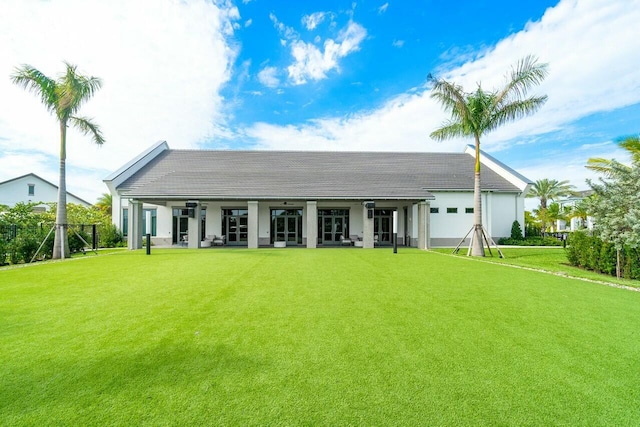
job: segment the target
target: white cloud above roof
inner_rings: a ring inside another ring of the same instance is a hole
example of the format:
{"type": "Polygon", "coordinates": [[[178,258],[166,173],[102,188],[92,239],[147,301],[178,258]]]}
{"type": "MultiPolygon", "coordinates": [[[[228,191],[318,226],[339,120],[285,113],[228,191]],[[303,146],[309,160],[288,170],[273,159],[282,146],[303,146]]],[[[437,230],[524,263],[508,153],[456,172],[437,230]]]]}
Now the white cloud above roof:
{"type": "Polygon", "coordinates": [[[367,34],[366,30],[360,25],[351,20],[344,29],[339,34],[336,40],[328,39],[324,41],[323,50],[310,43],[307,43],[300,40],[296,40],[291,43],[291,54],[294,59],[294,63],[287,68],[288,73],[290,78],[294,84],[298,85],[306,83],[310,80],[319,80],[327,77],[327,72],[339,68],[338,60],[355,51],[359,50],[360,44],[365,38],[367,34]]]}

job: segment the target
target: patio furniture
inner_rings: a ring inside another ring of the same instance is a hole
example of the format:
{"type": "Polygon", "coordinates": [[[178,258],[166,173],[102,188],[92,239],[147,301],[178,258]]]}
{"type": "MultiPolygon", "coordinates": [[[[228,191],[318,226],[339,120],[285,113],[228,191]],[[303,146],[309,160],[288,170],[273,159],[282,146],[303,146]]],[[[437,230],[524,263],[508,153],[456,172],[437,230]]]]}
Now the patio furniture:
{"type": "Polygon", "coordinates": [[[214,234],[212,241],[212,245],[215,246],[222,246],[225,244],[225,240],[226,236],[215,236],[214,234]]]}
{"type": "Polygon", "coordinates": [[[352,244],[352,240],[348,238],[345,238],[344,235],[340,235],[340,239],[341,245],[345,246],[351,246],[352,244]]]}

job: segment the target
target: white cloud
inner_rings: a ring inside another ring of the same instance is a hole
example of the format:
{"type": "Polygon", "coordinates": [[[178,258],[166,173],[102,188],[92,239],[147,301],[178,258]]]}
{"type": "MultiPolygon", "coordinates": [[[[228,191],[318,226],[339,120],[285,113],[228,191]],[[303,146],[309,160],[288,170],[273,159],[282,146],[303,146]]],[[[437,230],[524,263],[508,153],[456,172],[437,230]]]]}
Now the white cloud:
{"type": "Polygon", "coordinates": [[[392,46],[400,48],[404,46],[405,42],[404,40],[395,40],[392,42],[392,46]]]}
{"type": "Polygon", "coordinates": [[[389,2],[385,3],[378,8],[378,13],[381,14],[386,12],[389,6],[389,2]]]}
{"type": "Polygon", "coordinates": [[[102,128],[107,141],[103,147],[92,146],[89,138],[70,130],[68,137],[68,185],[71,192],[92,201],[106,189],[101,179],[159,139],[168,139],[174,147],[196,147],[204,139],[224,132],[224,107],[220,89],[228,80],[236,52],[226,39],[233,31],[233,21],[240,17],[236,7],[219,7],[205,0],[185,2],[145,0],[86,1],[80,9],[75,0],[58,0],[50,2],[3,2],[0,18],[0,100],[0,165],[0,181],[27,172],[33,172],[57,183],[58,130],[56,122],[47,112],[37,97],[10,83],[9,76],[17,65],[29,63],[53,78],[64,70],[63,59],[78,65],[79,72],[100,77],[105,84],[79,113],[93,118],[102,128]],[[85,19],[89,8],[93,19],[85,19]]]}
{"type": "Polygon", "coordinates": [[[366,36],[367,32],[363,27],[351,20],[347,26],[339,34],[335,41],[331,39],[326,40],[323,47],[325,51],[322,51],[317,47],[312,44],[297,40],[291,41],[291,53],[294,59],[294,63],[287,68],[289,76],[293,83],[297,85],[306,83],[310,80],[318,80],[326,78],[327,72],[338,68],[338,60],[346,56],[350,53],[359,50],[359,46],[366,36]]]}
{"type": "Polygon", "coordinates": [[[260,83],[270,88],[275,88],[281,83],[277,76],[279,70],[275,67],[267,66],[261,70],[258,74],[258,79],[260,83]]]}
{"type": "Polygon", "coordinates": [[[246,28],[252,25],[252,19],[249,19],[245,21],[244,27],[246,28]]]}
{"type": "Polygon", "coordinates": [[[305,15],[301,20],[303,24],[307,29],[311,31],[315,29],[319,24],[323,22],[326,16],[326,12],[316,12],[309,15],[305,15]]]}

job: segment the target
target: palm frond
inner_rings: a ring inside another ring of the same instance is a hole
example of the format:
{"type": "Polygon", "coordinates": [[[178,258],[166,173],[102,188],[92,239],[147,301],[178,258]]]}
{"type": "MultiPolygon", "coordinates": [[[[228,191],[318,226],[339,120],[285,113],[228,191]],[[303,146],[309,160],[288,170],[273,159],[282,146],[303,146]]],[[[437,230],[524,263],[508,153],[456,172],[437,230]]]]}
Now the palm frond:
{"type": "Polygon", "coordinates": [[[452,116],[465,119],[469,114],[467,106],[467,95],[460,86],[442,79],[437,79],[430,75],[430,81],[433,85],[430,96],[441,104],[445,111],[449,112],[452,116]]]}
{"type": "Polygon", "coordinates": [[[69,119],[70,123],[80,130],[84,135],[91,135],[94,141],[98,145],[102,145],[105,141],[99,126],[91,121],[93,119],[83,117],[79,117],[71,116],[69,119]]]}
{"type": "Polygon", "coordinates": [[[487,130],[493,130],[502,125],[515,120],[531,115],[540,109],[545,103],[548,97],[544,95],[542,96],[536,96],[511,102],[502,106],[494,112],[492,119],[488,124],[487,130]]]}
{"type": "Polygon", "coordinates": [[[453,138],[458,137],[465,137],[469,136],[469,134],[461,123],[454,121],[449,121],[431,133],[430,137],[438,141],[442,141],[453,138]]]}
{"type": "Polygon", "coordinates": [[[502,90],[498,92],[497,100],[499,105],[510,99],[517,99],[525,96],[530,88],[539,84],[545,79],[548,74],[548,64],[544,63],[538,63],[538,59],[535,56],[529,55],[520,60],[506,77],[506,83],[502,90]]]}
{"type": "Polygon", "coordinates": [[[628,136],[623,138],[618,139],[618,145],[627,151],[631,154],[632,160],[635,163],[640,163],[640,136],[628,136]]]}
{"type": "Polygon", "coordinates": [[[22,66],[16,68],[14,72],[10,77],[11,81],[15,84],[40,97],[41,101],[50,113],[55,113],[56,109],[56,89],[57,85],[55,81],[44,74],[35,68],[27,64],[23,64],[22,66]]]}

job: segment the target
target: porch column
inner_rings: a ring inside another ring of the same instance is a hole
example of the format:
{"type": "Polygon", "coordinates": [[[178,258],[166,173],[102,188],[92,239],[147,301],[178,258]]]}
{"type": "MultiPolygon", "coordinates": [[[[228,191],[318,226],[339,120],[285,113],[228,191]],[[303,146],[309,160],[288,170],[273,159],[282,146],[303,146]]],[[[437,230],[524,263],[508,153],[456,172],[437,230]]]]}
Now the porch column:
{"type": "Polygon", "coordinates": [[[308,248],[316,248],[318,239],[317,232],[318,227],[317,220],[317,201],[307,201],[306,216],[306,239],[307,237],[306,246],[308,248]]]}
{"type": "Polygon", "coordinates": [[[133,250],[142,249],[143,208],[143,204],[142,201],[136,200],[129,200],[129,214],[128,245],[128,249],[133,250]]]}
{"type": "Polygon", "coordinates": [[[418,204],[418,249],[430,249],[430,232],[429,219],[430,203],[427,201],[420,201],[418,204]]]}
{"type": "Polygon", "coordinates": [[[373,213],[375,207],[368,208],[367,204],[373,205],[373,202],[364,202],[362,211],[363,213],[363,248],[374,248],[374,222],[373,215],[370,219],[368,213],[371,210],[373,213]]]}
{"type": "Polygon", "coordinates": [[[258,235],[259,230],[258,211],[258,201],[248,201],[248,248],[258,248],[258,235]]]}
{"type": "Polygon", "coordinates": [[[189,204],[194,204],[196,206],[188,208],[194,210],[192,218],[191,214],[188,219],[188,248],[193,249],[201,247],[202,218],[201,211],[202,207],[199,201],[190,201],[189,204]]]}

